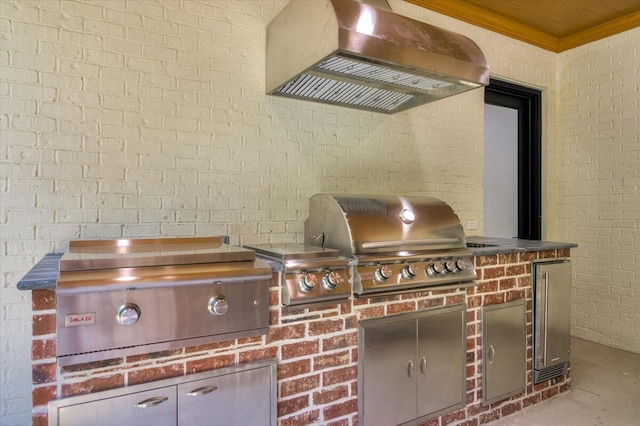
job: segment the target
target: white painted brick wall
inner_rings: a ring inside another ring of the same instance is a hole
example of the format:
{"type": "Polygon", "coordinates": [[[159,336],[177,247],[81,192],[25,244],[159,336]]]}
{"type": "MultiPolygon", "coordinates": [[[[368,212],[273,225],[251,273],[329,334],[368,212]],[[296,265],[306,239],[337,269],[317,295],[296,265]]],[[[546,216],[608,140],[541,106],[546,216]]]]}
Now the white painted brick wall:
{"type": "Polygon", "coordinates": [[[562,53],[559,57],[559,132],[561,148],[558,161],[558,238],[578,243],[579,247],[572,252],[574,275],[572,310],[572,333],[582,338],[635,352],[640,351],[640,173],[640,28],[562,53]]]}
{"type": "MultiPolygon", "coordinates": [[[[482,232],[483,93],[479,90],[391,116],[264,95],[264,49],[266,25],[287,2],[254,0],[179,1],[121,0],[0,0],[0,155],[1,309],[4,316],[1,328],[0,418],[3,426],[30,424],[30,321],[23,315],[30,307],[30,294],[15,290],[16,283],[45,253],[64,250],[70,239],[228,234],[232,243],[290,242],[301,239],[309,196],[322,191],[432,194],[452,203],[463,222],[477,218],[482,232]]],[[[399,0],[390,1],[397,12],[466,34],[475,40],[486,53],[494,75],[546,89],[545,159],[550,162],[556,151],[556,55],[425,10],[399,0]]],[[[621,212],[620,221],[637,221],[637,217],[621,212]]]]}

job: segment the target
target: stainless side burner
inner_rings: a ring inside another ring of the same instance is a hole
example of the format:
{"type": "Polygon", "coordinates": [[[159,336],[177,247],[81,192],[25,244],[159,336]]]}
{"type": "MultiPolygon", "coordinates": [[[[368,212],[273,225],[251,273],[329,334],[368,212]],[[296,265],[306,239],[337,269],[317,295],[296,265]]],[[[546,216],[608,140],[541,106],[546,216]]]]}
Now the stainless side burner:
{"type": "Polygon", "coordinates": [[[340,303],[348,299],[351,294],[350,279],[352,275],[348,259],[340,255],[338,250],[300,244],[284,244],[279,244],[248,246],[244,247],[254,250],[258,255],[282,265],[283,271],[281,275],[282,295],[282,304],[285,306],[301,308],[318,306],[330,303],[340,303]]]}

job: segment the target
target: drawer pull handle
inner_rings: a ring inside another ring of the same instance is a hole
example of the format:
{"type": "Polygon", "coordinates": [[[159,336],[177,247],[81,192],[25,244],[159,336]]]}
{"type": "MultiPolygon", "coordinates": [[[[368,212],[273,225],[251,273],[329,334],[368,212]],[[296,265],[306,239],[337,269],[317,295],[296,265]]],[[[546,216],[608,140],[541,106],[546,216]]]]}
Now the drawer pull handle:
{"type": "Polygon", "coordinates": [[[188,396],[199,396],[208,394],[218,389],[217,386],[207,386],[199,388],[187,393],[188,396]]]}
{"type": "Polygon", "coordinates": [[[134,405],[135,408],[146,408],[155,406],[160,404],[168,400],[168,397],[153,397],[135,404],[134,405]]]}

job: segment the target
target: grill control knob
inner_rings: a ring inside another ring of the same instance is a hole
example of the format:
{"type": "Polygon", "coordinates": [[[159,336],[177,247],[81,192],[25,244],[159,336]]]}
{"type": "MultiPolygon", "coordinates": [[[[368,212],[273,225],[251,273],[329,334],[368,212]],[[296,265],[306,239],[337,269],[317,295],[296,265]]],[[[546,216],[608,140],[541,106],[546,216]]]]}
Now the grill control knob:
{"type": "Polygon", "coordinates": [[[403,278],[408,279],[413,279],[417,274],[417,270],[415,265],[413,264],[408,264],[403,268],[402,273],[403,278]]]}
{"type": "Polygon", "coordinates": [[[116,318],[117,322],[121,325],[125,326],[129,326],[133,325],[138,322],[141,313],[140,308],[136,305],[131,303],[127,303],[120,306],[117,313],[116,318]]]}
{"type": "Polygon", "coordinates": [[[430,265],[427,269],[427,274],[430,276],[435,276],[443,273],[447,270],[443,261],[436,261],[430,265]]]}
{"type": "Polygon", "coordinates": [[[466,259],[458,259],[456,263],[457,268],[461,271],[464,271],[469,269],[471,265],[469,263],[466,259]]]}
{"type": "Polygon", "coordinates": [[[224,315],[228,312],[229,305],[228,301],[222,296],[215,296],[209,299],[208,305],[208,309],[211,314],[216,315],[224,315]]]}
{"type": "Polygon", "coordinates": [[[445,263],[446,272],[447,271],[453,273],[457,272],[458,270],[457,266],[457,262],[453,260],[447,260],[445,263]]]}
{"type": "Polygon", "coordinates": [[[383,282],[390,278],[392,274],[392,269],[388,266],[380,266],[376,271],[374,275],[375,275],[375,280],[379,282],[383,282]]]}
{"type": "Polygon", "coordinates": [[[303,275],[298,282],[298,286],[301,292],[304,293],[308,293],[314,290],[316,285],[316,283],[313,276],[309,277],[311,276],[303,275]]]}
{"type": "Polygon", "coordinates": [[[340,274],[336,272],[328,272],[326,276],[323,279],[322,283],[324,287],[328,290],[332,290],[334,289],[340,284],[344,281],[340,274]]]}

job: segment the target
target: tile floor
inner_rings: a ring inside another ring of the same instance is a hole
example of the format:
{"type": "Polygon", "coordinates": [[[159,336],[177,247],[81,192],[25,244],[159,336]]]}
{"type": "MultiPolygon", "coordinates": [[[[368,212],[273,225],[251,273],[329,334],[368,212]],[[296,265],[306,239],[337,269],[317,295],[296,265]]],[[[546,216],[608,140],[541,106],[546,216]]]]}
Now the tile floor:
{"type": "Polygon", "coordinates": [[[571,390],[551,400],[527,408],[490,424],[492,426],[640,426],[640,355],[608,347],[572,337],[571,373],[572,381],[571,390]]]}

